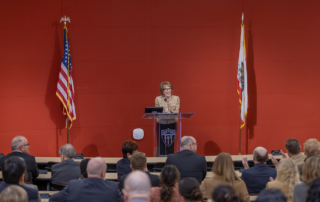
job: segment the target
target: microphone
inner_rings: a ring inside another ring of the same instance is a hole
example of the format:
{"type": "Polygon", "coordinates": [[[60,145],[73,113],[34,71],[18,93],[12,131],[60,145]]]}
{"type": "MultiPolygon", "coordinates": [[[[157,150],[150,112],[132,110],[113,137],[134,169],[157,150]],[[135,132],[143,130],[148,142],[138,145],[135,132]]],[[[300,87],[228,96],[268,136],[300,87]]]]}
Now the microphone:
{"type": "Polygon", "coordinates": [[[169,110],[169,104],[168,106],[167,98],[164,98],[164,101],[167,103],[168,107],[168,112],[167,113],[171,112],[169,110]]]}

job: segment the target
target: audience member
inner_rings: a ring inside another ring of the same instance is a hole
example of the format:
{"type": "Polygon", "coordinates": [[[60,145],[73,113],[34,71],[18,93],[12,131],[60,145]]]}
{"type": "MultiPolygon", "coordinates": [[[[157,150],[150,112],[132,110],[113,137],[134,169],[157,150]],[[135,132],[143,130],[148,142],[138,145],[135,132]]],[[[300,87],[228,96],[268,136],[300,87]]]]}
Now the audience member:
{"type": "Polygon", "coordinates": [[[204,179],[205,179],[207,171],[207,166],[205,156],[200,155],[196,154],[198,144],[194,138],[190,136],[185,136],[181,138],[181,151],[174,154],[170,154],[167,156],[166,165],[167,165],[171,164],[176,166],[180,173],[180,179],[182,179],[186,177],[193,177],[198,180],[199,184],[204,179]]]}
{"type": "MultiPolygon", "coordinates": [[[[131,156],[130,161],[130,166],[132,169],[133,170],[138,170],[146,172],[146,173],[149,177],[150,178],[152,187],[159,187],[159,176],[151,174],[147,171],[147,159],[144,153],[138,152],[136,152],[131,156]]],[[[120,179],[119,182],[119,186],[120,190],[122,190],[124,186],[124,182],[127,175],[123,175],[120,179]]]]}
{"type": "Polygon", "coordinates": [[[89,158],[85,158],[87,159],[83,159],[80,163],[80,173],[82,177],[82,179],[87,178],[87,170],[86,172],[88,162],[92,159],[89,158]]]}
{"type": "Polygon", "coordinates": [[[50,197],[49,201],[53,201],[66,202],[64,201],[73,202],[84,202],[91,201],[108,202],[123,201],[122,196],[118,188],[118,185],[114,182],[109,181],[105,181],[106,167],[106,163],[101,157],[97,157],[92,159],[88,162],[87,169],[88,178],[81,180],[73,180],[69,181],[68,185],[61,191],[55,194],[50,197]]]}
{"type": "MultiPolygon", "coordinates": [[[[320,155],[320,142],[316,139],[308,139],[304,144],[304,151],[306,156],[305,160],[312,156],[316,156],[320,155]]],[[[298,164],[298,169],[300,176],[302,175],[302,171],[303,163],[299,165],[298,164]]]]}
{"type": "Polygon", "coordinates": [[[260,192],[258,196],[256,201],[254,202],[287,202],[287,200],[284,194],[278,189],[268,189],[260,192]]]}
{"type": "Polygon", "coordinates": [[[133,141],[127,140],[129,141],[125,141],[122,146],[122,150],[123,158],[118,161],[117,163],[116,170],[117,168],[118,182],[122,176],[125,175],[129,174],[132,170],[130,166],[130,159],[134,152],[138,151],[139,147],[134,141],[133,141]]]}
{"type": "Polygon", "coordinates": [[[214,202],[237,202],[239,201],[239,197],[237,196],[233,187],[227,184],[218,184],[213,190],[212,194],[212,198],[214,202]]]}
{"type": "Polygon", "coordinates": [[[176,202],[180,202],[180,195],[178,189],[178,185],[180,177],[180,174],[177,168],[173,165],[166,165],[162,170],[160,176],[160,181],[161,187],[155,187],[151,188],[151,202],[176,202]]]}
{"type": "Polygon", "coordinates": [[[61,184],[67,184],[70,180],[77,179],[81,178],[80,163],[73,160],[76,155],[76,152],[74,147],[70,144],[66,144],[61,147],[59,151],[61,160],[61,162],[52,166],[51,169],[51,176],[52,174],[51,181],[53,182],[61,184]]]}
{"type": "Polygon", "coordinates": [[[199,183],[198,182],[195,178],[189,177],[182,179],[179,183],[179,192],[181,196],[182,202],[192,202],[201,201],[202,199],[202,193],[199,187],[199,183]]]}
{"type": "Polygon", "coordinates": [[[293,199],[294,202],[305,202],[307,197],[307,192],[313,180],[319,177],[320,177],[320,156],[310,156],[312,157],[308,157],[303,166],[302,173],[301,177],[302,183],[296,184],[294,188],[294,192],[293,199]]]}
{"type": "Polygon", "coordinates": [[[212,197],[211,193],[214,187],[215,187],[219,184],[228,184],[232,186],[235,190],[236,193],[239,197],[240,202],[250,202],[250,198],[245,184],[238,176],[234,170],[234,165],[231,157],[230,154],[226,153],[220,153],[216,158],[214,163],[213,166],[213,173],[215,174],[212,178],[206,179],[202,182],[200,187],[203,194],[203,198],[206,199],[213,199],[210,197],[212,197]]]}
{"type": "MultiPolygon", "coordinates": [[[[296,166],[300,165],[300,164],[304,163],[304,161],[306,157],[304,154],[300,153],[301,149],[301,147],[300,143],[297,139],[291,138],[286,141],[286,147],[287,153],[288,155],[296,166]]],[[[273,155],[272,157],[272,161],[275,166],[278,167],[278,161],[273,158],[273,155]]],[[[282,158],[287,158],[286,154],[283,153],[281,149],[282,158]]]]}
{"type": "Polygon", "coordinates": [[[1,192],[0,197],[0,202],[27,202],[28,200],[28,196],[26,191],[22,188],[16,185],[10,185],[1,192]]]}
{"type": "Polygon", "coordinates": [[[13,156],[18,156],[23,158],[26,164],[28,176],[27,182],[32,183],[32,178],[34,179],[38,177],[39,173],[38,172],[38,168],[35,159],[35,157],[31,155],[29,155],[29,151],[30,145],[25,137],[21,136],[17,136],[12,139],[11,146],[12,152],[5,156],[0,159],[0,167],[6,159],[13,156]]]}
{"type": "Polygon", "coordinates": [[[271,179],[271,182],[267,182],[266,189],[270,189],[273,188],[281,190],[285,195],[288,201],[292,202],[293,200],[293,190],[295,185],[300,182],[299,178],[299,174],[296,166],[291,159],[282,159],[279,164],[279,166],[277,170],[277,176],[275,180],[271,179]]]}
{"type": "Polygon", "coordinates": [[[308,191],[308,194],[306,202],[319,202],[320,200],[320,178],[316,178],[312,183],[308,191]]]}
{"type": "Polygon", "coordinates": [[[132,171],[127,177],[125,180],[124,185],[124,189],[122,190],[125,202],[146,202],[150,201],[150,194],[151,186],[150,179],[146,173],[139,170],[135,170],[137,171],[132,171]]]}
{"type": "Polygon", "coordinates": [[[4,161],[2,165],[2,172],[4,183],[0,183],[0,192],[4,190],[6,188],[11,185],[17,185],[23,188],[27,193],[28,197],[28,201],[41,201],[38,197],[38,191],[32,188],[21,186],[24,182],[24,177],[26,169],[25,160],[21,157],[15,156],[11,156],[4,161]]]}
{"type": "Polygon", "coordinates": [[[277,172],[274,168],[269,167],[266,163],[268,159],[268,152],[265,148],[261,147],[258,147],[254,149],[253,154],[253,161],[255,165],[253,167],[249,168],[247,158],[243,158],[242,162],[245,169],[246,170],[243,170],[241,178],[245,183],[248,189],[249,194],[250,193],[258,193],[262,190],[265,189],[266,185],[269,181],[270,176],[274,179],[276,178],[277,172]]]}

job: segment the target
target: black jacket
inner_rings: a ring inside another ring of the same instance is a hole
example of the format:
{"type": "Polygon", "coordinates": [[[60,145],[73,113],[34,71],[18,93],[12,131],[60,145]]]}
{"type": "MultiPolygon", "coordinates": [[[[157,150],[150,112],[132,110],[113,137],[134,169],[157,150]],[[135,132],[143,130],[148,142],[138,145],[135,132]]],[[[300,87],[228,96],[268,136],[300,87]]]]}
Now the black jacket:
{"type": "Polygon", "coordinates": [[[191,177],[195,178],[201,185],[202,180],[205,179],[207,172],[207,166],[205,156],[199,155],[189,150],[184,150],[179,152],[178,152],[167,156],[166,165],[167,165],[171,164],[176,166],[180,173],[180,179],[182,179],[187,177],[191,177]]]}
{"type": "Polygon", "coordinates": [[[28,177],[27,182],[32,183],[32,178],[34,179],[38,177],[39,175],[37,164],[35,160],[35,157],[31,155],[24,153],[20,152],[16,151],[18,152],[12,152],[5,156],[0,159],[0,166],[2,166],[3,162],[8,158],[12,156],[17,156],[22,157],[25,161],[26,164],[28,177]]]}
{"type": "MultiPolygon", "coordinates": [[[[151,186],[154,187],[159,187],[159,177],[160,176],[151,174],[148,172],[145,173],[149,176],[151,182],[151,186]]],[[[120,178],[119,182],[119,186],[120,192],[124,187],[124,181],[127,176],[128,175],[124,175],[120,178]]]]}

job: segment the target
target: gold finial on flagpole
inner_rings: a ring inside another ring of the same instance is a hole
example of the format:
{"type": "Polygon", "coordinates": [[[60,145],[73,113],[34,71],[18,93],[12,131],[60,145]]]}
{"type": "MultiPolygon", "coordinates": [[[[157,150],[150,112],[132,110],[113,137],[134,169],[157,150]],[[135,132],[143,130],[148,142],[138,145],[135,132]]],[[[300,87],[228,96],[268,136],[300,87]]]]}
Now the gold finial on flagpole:
{"type": "Polygon", "coordinates": [[[68,20],[69,23],[71,23],[70,18],[65,16],[61,18],[60,22],[60,24],[63,20],[64,22],[65,27],[68,20]]]}
{"type": "Polygon", "coordinates": [[[242,24],[243,26],[244,17],[244,13],[242,13],[242,24]]]}

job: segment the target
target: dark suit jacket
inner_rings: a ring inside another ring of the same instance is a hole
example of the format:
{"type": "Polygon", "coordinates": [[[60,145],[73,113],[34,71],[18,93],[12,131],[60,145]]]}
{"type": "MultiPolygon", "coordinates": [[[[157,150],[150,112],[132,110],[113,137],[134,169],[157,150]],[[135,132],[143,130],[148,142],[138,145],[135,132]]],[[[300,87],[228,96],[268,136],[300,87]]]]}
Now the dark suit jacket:
{"type": "Polygon", "coordinates": [[[39,175],[38,168],[35,159],[35,157],[31,155],[25,153],[19,152],[12,152],[5,156],[0,159],[0,166],[2,166],[3,162],[8,158],[12,156],[17,156],[21,157],[25,160],[27,171],[28,177],[27,182],[33,183],[32,182],[32,178],[34,179],[38,177],[39,175]]]}
{"type": "Polygon", "coordinates": [[[51,168],[51,181],[54,182],[62,184],[68,184],[69,181],[74,179],[79,180],[77,179],[81,178],[80,167],[80,162],[77,162],[71,159],[68,159],[64,161],[54,165],[51,168]]]}
{"type": "Polygon", "coordinates": [[[270,181],[269,179],[271,176],[274,180],[275,179],[277,175],[277,173],[276,169],[272,168],[267,165],[263,163],[257,163],[252,167],[248,169],[243,170],[241,178],[245,183],[247,187],[249,193],[258,193],[264,189],[266,188],[266,184],[270,181]]]}
{"type": "Polygon", "coordinates": [[[199,155],[189,150],[184,150],[179,152],[178,152],[167,156],[166,165],[171,164],[176,166],[180,172],[180,179],[182,179],[188,177],[194,177],[201,185],[201,181],[206,177],[207,170],[207,166],[205,156],[199,155]]]}
{"type": "Polygon", "coordinates": [[[0,183],[0,193],[7,187],[11,185],[16,185],[22,187],[27,193],[28,197],[28,201],[31,202],[36,202],[40,201],[40,200],[38,196],[38,191],[32,188],[27,187],[18,185],[19,184],[8,184],[4,182],[2,183],[0,183]]]}
{"type": "MultiPolygon", "coordinates": [[[[151,182],[151,186],[154,187],[158,187],[160,186],[159,177],[158,175],[154,175],[149,173],[150,172],[146,172],[146,173],[149,177],[151,182]]],[[[119,183],[119,188],[121,192],[124,187],[124,181],[127,176],[128,175],[124,175],[120,178],[119,183]]]]}
{"type": "Polygon", "coordinates": [[[87,202],[91,201],[98,202],[123,202],[123,199],[118,187],[117,183],[109,181],[105,181],[101,179],[97,178],[88,178],[83,180],[73,180],[69,181],[68,185],[61,191],[51,196],[49,200],[51,202],[87,202]]]}
{"type": "Polygon", "coordinates": [[[116,169],[117,169],[118,181],[120,181],[120,178],[124,175],[125,175],[129,174],[132,170],[130,166],[130,159],[126,157],[125,157],[121,159],[117,162],[116,169]]]}

